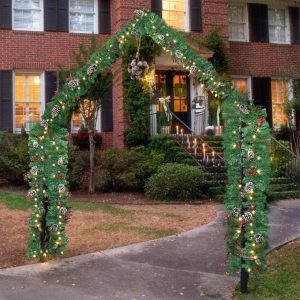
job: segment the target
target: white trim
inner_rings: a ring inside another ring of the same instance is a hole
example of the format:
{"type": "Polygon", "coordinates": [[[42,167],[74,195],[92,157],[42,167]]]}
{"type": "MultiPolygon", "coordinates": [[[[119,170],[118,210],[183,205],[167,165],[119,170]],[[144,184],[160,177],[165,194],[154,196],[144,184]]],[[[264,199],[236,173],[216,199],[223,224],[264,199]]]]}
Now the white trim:
{"type": "Polygon", "coordinates": [[[87,31],[71,31],[70,16],[71,11],[70,8],[70,0],[68,2],[68,8],[69,28],[69,32],[72,33],[92,34],[98,34],[99,32],[99,23],[98,4],[98,0],[94,0],[94,28],[93,32],[87,31]]]}
{"type": "Polygon", "coordinates": [[[277,6],[269,5],[268,6],[268,15],[270,9],[284,9],[285,11],[285,37],[286,41],[284,42],[276,41],[272,41],[270,40],[269,21],[268,24],[268,29],[269,43],[272,44],[290,44],[291,42],[290,25],[289,12],[288,7],[277,6]]]}
{"type": "Polygon", "coordinates": [[[16,128],[16,94],[15,89],[16,91],[15,84],[15,79],[16,75],[36,75],[40,76],[40,96],[41,100],[40,105],[40,118],[43,114],[45,109],[45,74],[43,71],[37,70],[14,70],[13,73],[13,132],[16,133],[20,133],[22,129],[16,128]]]}
{"type": "MultiPolygon", "coordinates": [[[[249,25],[248,10],[248,6],[249,5],[242,3],[233,2],[228,4],[228,9],[229,11],[229,6],[238,6],[243,7],[244,17],[244,39],[230,39],[230,37],[229,36],[229,41],[245,42],[249,42],[249,25]]],[[[228,28],[230,32],[230,24],[229,19],[228,17],[228,23],[229,27],[228,28]]]]}
{"type": "Polygon", "coordinates": [[[189,6],[190,8],[190,2],[189,0],[185,0],[185,10],[184,27],[184,31],[186,32],[190,32],[190,11],[189,6]]]}
{"type": "MultiPolygon", "coordinates": [[[[12,0],[12,28],[13,30],[28,31],[44,31],[44,0],[39,0],[40,2],[40,9],[37,10],[39,10],[41,14],[40,19],[40,25],[39,29],[20,28],[15,28],[14,25],[15,21],[14,20],[14,8],[15,0],[12,0]]],[[[35,10],[33,9],[22,9],[25,10],[35,10]]]]}

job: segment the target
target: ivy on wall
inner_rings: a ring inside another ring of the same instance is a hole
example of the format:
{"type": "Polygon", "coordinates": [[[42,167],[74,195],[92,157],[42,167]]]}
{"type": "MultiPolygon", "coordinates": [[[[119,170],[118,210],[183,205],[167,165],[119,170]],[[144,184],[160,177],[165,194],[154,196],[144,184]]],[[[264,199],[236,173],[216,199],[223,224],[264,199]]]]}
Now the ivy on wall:
{"type": "Polygon", "coordinates": [[[225,202],[228,215],[229,225],[227,244],[229,265],[232,270],[244,269],[248,272],[264,270],[264,250],[267,239],[267,228],[265,202],[266,198],[265,194],[269,175],[269,129],[265,111],[250,105],[245,96],[232,88],[231,83],[218,75],[211,63],[195,54],[185,42],[182,36],[175,30],[168,27],[157,15],[142,10],[138,10],[135,17],[128,23],[128,27],[120,30],[90,57],[89,63],[82,67],[64,86],[64,90],[52,99],[51,103],[47,107],[40,123],[34,125],[31,131],[29,141],[31,162],[30,189],[27,196],[32,200],[32,216],[30,220],[30,240],[28,252],[30,257],[43,257],[49,254],[60,255],[64,253],[67,241],[65,233],[66,216],[68,207],[67,200],[68,193],[66,176],[67,152],[65,138],[68,132],[62,128],[65,115],[76,104],[76,100],[86,93],[101,71],[108,70],[115,61],[121,57],[125,46],[137,33],[141,36],[149,36],[169,54],[196,79],[205,83],[212,95],[224,99],[224,119],[226,123],[224,139],[225,143],[225,156],[227,163],[229,180],[225,202]]]}

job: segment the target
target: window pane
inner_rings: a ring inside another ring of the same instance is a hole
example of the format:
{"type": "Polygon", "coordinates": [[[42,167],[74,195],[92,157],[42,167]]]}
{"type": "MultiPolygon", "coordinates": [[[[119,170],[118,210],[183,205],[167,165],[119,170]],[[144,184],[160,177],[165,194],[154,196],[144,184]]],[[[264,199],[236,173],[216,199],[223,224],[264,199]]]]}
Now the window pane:
{"type": "Polygon", "coordinates": [[[70,31],[77,32],[94,32],[94,23],[95,15],[94,0],[71,0],[70,5],[70,31]]]}
{"type": "Polygon", "coordinates": [[[242,41],[246,39],[245,32],[245,25],[246,21],[245,20],[245,16],[244,7],[242,6],[229,6],[229,36],[230,40],[233,40],[242,41]]]}
{"type": "Polygon", "coordinates": [[[247,79],[232,79],[232,82],[233,86],[240,92],[245,93],[249,92],[247,90],[247,79]]]}
{"type": "Polygon", "coordinates": [[[81,114],[79,113],[73,113],[72,122],[72,128],[74,129],[78,129],[82,126],[83,122],[83,118],[81,114]]]}
{"type": "Polygon", "coordinates": [[[274,128],[279,128],[288,124],[288,116],[286,111],[287,107],[288,95],[288,85],[287,81],[283,80],[272,80],[272,106],[273,124],[274,128]]]}
{"type": "Polygon", "coordinates": [[[269,38],[271,42],[274,42],[285,43],[287,39],[286,38],[286,26],[285,9],[277,9],[269,8],[268,13],[269,33],[269,38]]]}
{"type": "Polygon", "coordinates": [[[21,29],[36,30],[41,29],[41,19],[42,15],[41,6],[41,0],[15,0],[14,3],[14,28],[17,29],[21,29]]]}
{"type": "Polygon", "coordinates": [[[15,109],[16,121],[15,125],[16,129],[20,129],[23,127],[29,130],[32,123],[36,122],[40,119],[41,109],[41,79],[40,75],[35,75],[27,74],[25,75],[19,74],[15,76],[15,109]]]}
{"type": "Polygon", "coordinates": [[[185,28],[185,17],[186,13],[185,8],[185,0],[163,0],[162,3],[162,17],[168,25],[179,30],[184,30],[185,28]]]}

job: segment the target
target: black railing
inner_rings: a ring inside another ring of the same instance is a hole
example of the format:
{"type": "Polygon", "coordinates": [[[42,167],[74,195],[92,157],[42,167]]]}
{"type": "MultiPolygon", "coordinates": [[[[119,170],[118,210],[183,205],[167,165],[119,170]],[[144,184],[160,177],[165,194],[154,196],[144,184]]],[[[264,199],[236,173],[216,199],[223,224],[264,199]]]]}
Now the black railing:
{"type": "Polygon", "coordinates": [[[272,160],[271,164],[273,171],[279,175],[285,175],[287,176],[300,186],[300,156],[296,154],[292,151],[285,145],[272,136],[271,137],[271,141],[272,153],[271,160],[272,160]]]}

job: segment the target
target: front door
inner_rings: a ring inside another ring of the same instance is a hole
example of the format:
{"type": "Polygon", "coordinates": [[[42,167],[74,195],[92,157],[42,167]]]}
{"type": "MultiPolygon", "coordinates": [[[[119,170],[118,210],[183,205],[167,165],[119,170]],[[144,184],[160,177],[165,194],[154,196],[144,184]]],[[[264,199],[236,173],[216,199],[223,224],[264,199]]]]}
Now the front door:
{"type": "MultiPolygon", "coordinates": [[[[183,122],[190,127],[191,123],[190,116],[190,105],[189,92],[190,94],[189,85],[189,78],[186,72],[172,71],[156,71],[155,78],[156,85],[158,92],[158,96],[163,97],[170,96],[171,98],[170,107],[172,112],[183,122]]],[[[173,126],[180,123],[178,121],[173,119],[173,126]]]]}

